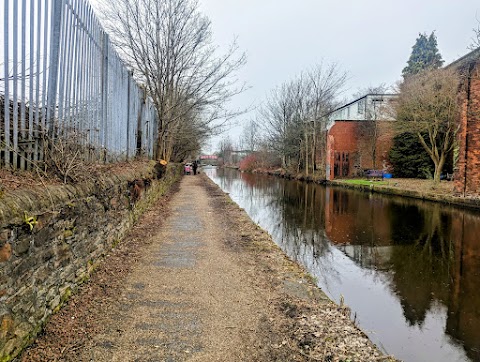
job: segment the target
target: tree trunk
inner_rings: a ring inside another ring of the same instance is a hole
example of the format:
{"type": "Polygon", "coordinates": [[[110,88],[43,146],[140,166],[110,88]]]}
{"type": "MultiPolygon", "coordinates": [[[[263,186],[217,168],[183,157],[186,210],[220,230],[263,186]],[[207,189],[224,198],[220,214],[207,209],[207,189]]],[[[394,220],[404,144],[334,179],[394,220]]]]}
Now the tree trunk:
{"type": "Polygon", "coordinates": [[[421,134],[417,132],[417,135],[419,140],[423,147],[427,152],[434,163],[434,177],[433,179],[435,184],[439,183],[440,179],[440,176],[444,165],[446,156],[444,151],[442,151],[439,156],[438,153],[439,153],[437,148],[429,148],[427,144],[421,134]]]}
{"type": "Polygon", "coordinates": [[[434,178],[434,183],[436,184],[440,182],[440,178],[443,167],[445,163],[445,155],[442,151],[442,153],[439,159],[440,160],[433,160],[435,165],[434,178]]]}
{"type": "Polygon", "coordinates": [[[305,175],[308,176],[309,172],[308,167],[309,169],[309,165],[308,144],[308,134],[306,130],[305,131],[305,175]]]}
{"type": "Polygon", "coordinates": [[[316,124],[314,123],[313,131],[312,146],[312,170],[314,174],[317,168],[316,158],[317,150],[317,141],[316,124]]]}

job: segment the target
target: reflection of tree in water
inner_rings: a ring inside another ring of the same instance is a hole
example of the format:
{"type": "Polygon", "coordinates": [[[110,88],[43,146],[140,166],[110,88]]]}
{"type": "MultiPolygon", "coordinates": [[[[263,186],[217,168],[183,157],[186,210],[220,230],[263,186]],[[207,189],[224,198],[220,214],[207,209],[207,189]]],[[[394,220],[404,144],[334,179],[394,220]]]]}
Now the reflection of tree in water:
{"type": "Polygon", "coordinates": [[[450,239],[452,222],[450,214],[442,211],[442,206],[438,204],[430,204],[426,207],[418,207],[398,204],[392,211],[392,227],[393,231],[392,238],[397,246],[393,250],[391,258],[393,275],[392,279],[393,287],[400,299],[406,320],[412,325],[423,325],[426,315],[434,300],[448,301],[451,279],[450,271],[453,258],[453,244],[450,239]]]}
{"type": "Polygon", "coordinates": [[[322,275],[334,276],[336,272],[329,260],[326,256],[330,253],[330,244],[325,234],[325,188],[315,184],[310,184],[299,182],[286,182],[281,197],[278,201],[283,206],[282,210],[283,228],[283,237],[281,247],[293,258],[298,262],[306,267],[317,277],[321,278],[322,275]]]}
{"type": "Polygon", "coordinates": [[[308,264],[318,266],[319,258],[329,251],[329,245],[324,233],[325,217],[324,213],[325,197],[325,189],[319,185],[280,179],[263,175],[241,174],[242,185],[233,185],[238,174],[229,176],[228,186],[234,187],[246,202],[250,216],[268,230],[282,249],[294,260],[304,265],[308,264]],[[264,219],[260,218],[263,212],[264,219]]]}
{"type": "Polygon", "coordinates": [[[325,194],[324,189],[317,185],[313,184],[309,184],[298,182],[286,184],[284,200],[285,210],[285,221],[291,224],[301,226],[302,229],[318,232],[324,229],[324,225],[325,219],[324,214],[325,194]]]}

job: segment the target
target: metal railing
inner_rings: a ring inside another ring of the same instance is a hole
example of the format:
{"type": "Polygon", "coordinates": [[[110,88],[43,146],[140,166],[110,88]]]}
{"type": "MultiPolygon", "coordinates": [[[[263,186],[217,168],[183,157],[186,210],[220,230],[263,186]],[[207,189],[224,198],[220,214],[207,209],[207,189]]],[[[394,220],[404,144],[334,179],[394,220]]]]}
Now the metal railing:
{"type": "Polygon", "coordinates": [[[151,101],[135,81],[131,73],[122,61],[99,22],[87,0],[0,0],[3,5],[3,11],[0,15],[4,20],[2,39],[3,47],[0,54],[0,166],[26,169],[31,164],[42,159],[45,137],[70,137],[74,132],[76,140],[80,139],[88,153],[85,157],[105,161],[130,159],[140,153],[153,158],[157,126],[156,112],[151,101]]]}

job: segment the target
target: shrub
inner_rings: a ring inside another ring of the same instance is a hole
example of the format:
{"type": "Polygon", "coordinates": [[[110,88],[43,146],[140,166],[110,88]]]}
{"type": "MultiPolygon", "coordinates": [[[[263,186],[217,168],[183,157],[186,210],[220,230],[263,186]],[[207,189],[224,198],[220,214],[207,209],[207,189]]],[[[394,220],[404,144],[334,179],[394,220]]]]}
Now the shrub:
{"type": "Polygon", "coordinates": [[[239,164],[239,167],[241,171],[251,172],[255,169],[258,168],[258,162],[257,158],[255,154],[250,154],[242,159],[239,164]]]}

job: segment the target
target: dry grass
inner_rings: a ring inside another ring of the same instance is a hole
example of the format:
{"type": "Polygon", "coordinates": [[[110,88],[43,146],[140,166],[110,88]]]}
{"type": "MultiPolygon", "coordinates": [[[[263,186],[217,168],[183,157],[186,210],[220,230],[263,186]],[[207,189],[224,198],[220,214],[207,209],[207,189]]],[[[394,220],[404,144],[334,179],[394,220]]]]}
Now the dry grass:
{"type": "MultiPolygon", "coordinates": [[[[34,171],[9,170],[0,168],[0,191],[6,192],[48,185],[58,185],[64,182],[57,177],[34,171]]],[[[137,173],[142,170],[146,169],[149,162],[148,160],[137,160],[129,162],[121,162],[109,164],[92,164],[86,165],[84,170],[85,177],[101,177],[101,175],[119,175],[131,173],[137,173]]]]}
{"type": "Polygon", "coordinates": [[[376,189],[384,188],[402,190],[414,191],[424,195],[426,194],[452,196],[453,192],[454,183],[450,181],[442,181],[436,184],[431,180],[419,179],[394,178],[396,179],[372,180],[367,180],[335,179],[334,183],[358,184],[363,185],[374,185],[376,189]]]}
{"type": "Polygon", "coordinates": [[[407,190],[412,190],[424,193],[430,193],[446,195],[452,195],[454,183],[450,181],[442,181],[436,185],[432,180],[418,179],[391,179],[386,181],[386,186],[393,188],[407,190]]]}
{"type": "Polygon", "coordinates": [[[0,168],[0,188],[4,191],[14,191],[19,189],[35,187],[36,186],[42,186],[46,182],[49,184],[54,184],[59,182],[52,180],[45,180],[39,176],[36,172],[30,171],[13,171],[0,168]]]}

